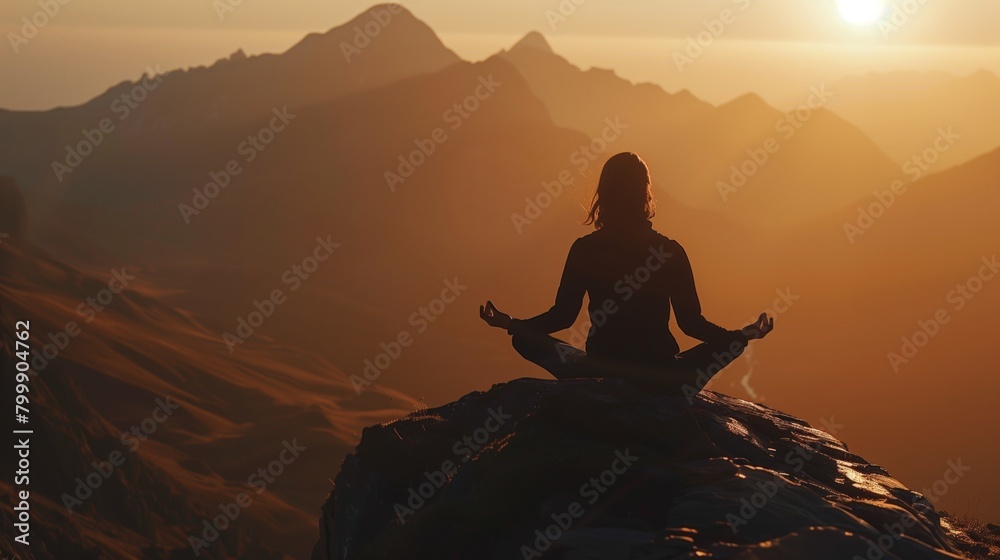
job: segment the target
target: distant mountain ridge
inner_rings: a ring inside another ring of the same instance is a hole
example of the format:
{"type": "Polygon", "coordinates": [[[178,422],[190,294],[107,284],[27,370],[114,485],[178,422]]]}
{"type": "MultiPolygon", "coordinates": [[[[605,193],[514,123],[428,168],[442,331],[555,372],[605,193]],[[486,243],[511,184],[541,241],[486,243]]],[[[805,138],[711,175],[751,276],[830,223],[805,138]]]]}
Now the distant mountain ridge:
{"type": "Polygon", "coordinates": [[[883,147],[894,160],[901,164],[918,157],[923,156],[934,171],[940,171],[969,161],[1000,147],[1000,78],[986,69],[964,76],[943,72],[895,71],[845,78],[832,86],[839,95],[831,101],[830,108],[858,126],[883,147]],[[935,147],[935,138],[942,128],[952,130],[962,137],[945,151],[935,147]]]}
{"type": "Polygon", "coordinates": [[[833,94],[820,85],[805,93],[800,111],[784,113],[770,106],[756,94],[746,94],[716,108],[684,91],[672,95],[654,84],[633,84],[606,70],[592,69],[583,71],[552,51],[535,31],[498,56],[511,61],[526,78],[534,93],[544,100],[557,124],[582,131],[599,141],[605,117],[619,118],[630,127],[621,139],[620,148],[639,152],[650,164],[658,190],[688,206],[710,209],[734,221],[759,226],[801,223],[862,196],[891,179],[898,169],[866,135],[825,108],[833,94]]]}
{"type": "MultiPolygon", "coordinates": [[[[60,191],[79,180],[77,171],[59,181],[48,164],[65,159],[65,147],[77,145],[82,139],[80,130],[97,128],[102,119],[109,118],[117,129],[104,142],[125,149],[139,139],[141,148],[156,143],[156,136],[200,135],[209,130],[232,128],[259,128],[274,107],[305,108],[363,91],[375,89],[412,76],[436,72],[459,61],[457,55],[443,45],[431,29],[399,5],[383,4],[369,9],[348,22],[322,34],[312,33],[280,55],[266,54],[247,57],[240,52],[211,66],[161,72],[153,89],[145,85],[143,79],[118,84],[83,105],[40,112],[0,111],[0,140],[1,166],[28,190],[60,191]],[[133,109],[124,117],[111,111],[116,99],[136,93],[128,102],[133,109]]],[[[102,143],[87,160],[99,159],[108,148],[102,143]]]]}

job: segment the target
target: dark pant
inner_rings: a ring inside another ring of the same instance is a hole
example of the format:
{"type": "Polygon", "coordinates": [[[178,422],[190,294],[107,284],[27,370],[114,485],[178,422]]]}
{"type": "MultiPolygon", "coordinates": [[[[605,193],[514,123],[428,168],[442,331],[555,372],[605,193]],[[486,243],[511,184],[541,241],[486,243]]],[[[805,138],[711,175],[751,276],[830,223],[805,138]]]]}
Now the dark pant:
{"type": "Polygon", "coordinates": [[[643,389],[667,395],[692,397],[702,389],[711,378],[743,353],[745,346],[742,342],[733,340],[703,343],[679,354],[664,364],[648,366],[618,362],[595,357],[550,335],[525,332],[514,334],[512,338],[513,347],[521,356],[543,368],[558,379],[581,378],[621,378],[629,381],[643,389]]]}

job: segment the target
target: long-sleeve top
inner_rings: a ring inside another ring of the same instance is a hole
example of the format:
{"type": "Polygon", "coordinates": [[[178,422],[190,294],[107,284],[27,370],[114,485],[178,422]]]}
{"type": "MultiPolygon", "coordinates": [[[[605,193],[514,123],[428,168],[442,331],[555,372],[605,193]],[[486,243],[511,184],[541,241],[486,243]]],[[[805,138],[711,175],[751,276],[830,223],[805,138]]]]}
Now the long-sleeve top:
{"type": "Polygon", "coordinates": [[[589,313],[591,325],[586,345],[588,355],[617,361],[656,365],[668,363],[679,353],[679,347],[669,328],[670,307],[673,306],[679,328],[686,334],[701,341],[746,340],[741,332],[727,330],[709,321],[703,316],[690,263],[684,250],[679,243],[656,232],[648,221],[644,226],[627,230],[600,229],[575,241],[569,252],[554,304],[548,311],[527,320],[513,320],[509,332],[513,334],[525,330],[542,333],[551,333],[571,327],[579,314],[584,294],[590,294],[589,313]]]}

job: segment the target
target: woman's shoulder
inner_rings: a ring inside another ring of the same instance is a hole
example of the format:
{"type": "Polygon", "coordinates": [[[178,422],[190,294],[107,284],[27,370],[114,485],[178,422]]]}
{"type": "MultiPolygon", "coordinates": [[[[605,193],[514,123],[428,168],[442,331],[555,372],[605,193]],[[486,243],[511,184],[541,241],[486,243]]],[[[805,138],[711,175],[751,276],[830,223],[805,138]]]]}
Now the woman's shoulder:
{"type": "Polygon", "coordinates": [[[651,229],[651,234],[660,242],[671,246],[679,249],[683,249],[679,241],[669,237],[654,229],[651,229]]]}
{"type": "Polygon", "coordinates": [[[601,246],[601,238],[595,235],[599,232],[599,229],[586,235],[577,238],[572,244],[570,248],[570,253],[580,253],[593,251],[601,246]]]}

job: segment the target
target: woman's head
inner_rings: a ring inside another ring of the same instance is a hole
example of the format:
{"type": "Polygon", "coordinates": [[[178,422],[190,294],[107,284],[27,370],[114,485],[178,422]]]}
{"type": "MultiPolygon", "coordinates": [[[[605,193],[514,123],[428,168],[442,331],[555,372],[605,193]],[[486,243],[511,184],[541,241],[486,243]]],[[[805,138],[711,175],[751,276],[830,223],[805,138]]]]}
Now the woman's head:
{"type": "Polygon", "coordinates": [[[655,215],[655,205],[652,194],[650,177],[647,165],[636,153],[624,152],[611,157],[604,165],[585,225],[593,224],[597,230],[607,226],[619,226],[646,222],[655,215]]]}

